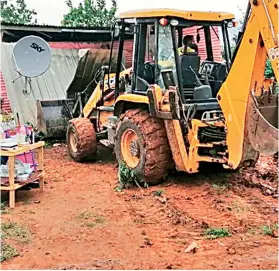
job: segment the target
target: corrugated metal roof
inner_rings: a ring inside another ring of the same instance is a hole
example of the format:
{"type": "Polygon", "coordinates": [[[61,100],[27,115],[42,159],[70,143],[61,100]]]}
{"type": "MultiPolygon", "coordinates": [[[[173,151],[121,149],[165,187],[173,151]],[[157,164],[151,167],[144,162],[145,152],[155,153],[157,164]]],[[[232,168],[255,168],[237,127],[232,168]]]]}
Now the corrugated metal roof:
{"type": "Polygon", "coordinates": [[[61,99],[65,98],[65,92],[73,77],[77,66],[78,58],[78,50],[70,49],[52,49],[52,62],[50,67],[45,74],[36,78],[32,78],[30,83],[32,90],[30,93],[30,86],[27,87],[29,95],[23,92],[25,81],[23,77],[17,80],[13,83],[12,81],[18,77],[18,74],[15,70],[11,61],[14,44],[1,43],[1,69],[7,90],[8,97],[12,107],[13,113],[19,112],[21,122],[25,122],[29,121],[35,124],[36,122],[36,100],[43,99],[61,99]]]}
{"type": "Polygon", "coordinates": [[[4,29],[16,27],[18,28],[19,26],[23,30],[27,28],[45,28],[60,29],[79,30],[94,30],[98,31],[99,30],[105,30],[110,31],[110,28],[108,27],[74,27],[64,26],[50,25],[42,24],[44,25],[36,24],[17,24],[11,23],[1,22],[1,28],[4,29]]]}
{"type": "MultiPolygon", "coordinates": [[[[65,42],[67,41],[84,42],[111,41],[111,29],[107,27],[66,27],[62,26],[42,25],[24,25],[20,24],[3,23],[1,26],[2,42],[16,42],[20,39],[26,36],[31,35],[36,35],[48,41],[61,41],[65,42]]],[[[133,35],[127,35],[127,38],[133,39],[133,35]]]]}

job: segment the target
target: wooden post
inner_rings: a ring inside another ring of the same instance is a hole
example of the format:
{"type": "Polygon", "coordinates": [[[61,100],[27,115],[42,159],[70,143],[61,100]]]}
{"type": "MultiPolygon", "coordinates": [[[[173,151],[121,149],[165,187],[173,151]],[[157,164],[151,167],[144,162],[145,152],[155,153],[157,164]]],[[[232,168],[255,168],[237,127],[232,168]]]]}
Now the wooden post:
{"type": "MultiPolygon", "coordinates": [[[[39,147],[38,150],[37,155],[38,153],[38,164],[39,164],[38,168],[39,170],[43,170],[44,165],[43,162],[44,164],[43,157],[43,147],[39,147]]],[[[43,191],[44,189],[44,175],[42,175],[39,180],[40,191],[43,191]]]]}
{"type": "Polygon", "coordinates": [[[14,178],[15,178],[14,172],[15,162],[15,158],[14,156],[10,156],[8,159],[8,163],[9,181],[9,185],[10,189],[9,194],[9,204],[10,208],[14,208],[15,206],[15,182],[14,178]]]}

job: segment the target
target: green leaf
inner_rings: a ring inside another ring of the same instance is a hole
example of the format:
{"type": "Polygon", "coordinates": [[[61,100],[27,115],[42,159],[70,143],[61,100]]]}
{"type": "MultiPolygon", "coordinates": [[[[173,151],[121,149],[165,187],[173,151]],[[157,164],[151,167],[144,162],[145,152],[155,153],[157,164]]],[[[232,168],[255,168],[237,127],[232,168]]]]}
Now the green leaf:
{"type": "Polygon", "coordinates": [[[266,62],[265,77],[267,78],[271,78],[275,76],[273,71],[271,63],[269,59],[269,57],[266,62]]]}
{"type": "Polygon", "coordinates": [[[216,228],[208,228],[208,230],[207,228],[203,234],[209,239],[215,239],[224,237],[228,237],[231,236],[230,231],[229,233],[228,229],[220,228],[222,229],[216,228]]]}

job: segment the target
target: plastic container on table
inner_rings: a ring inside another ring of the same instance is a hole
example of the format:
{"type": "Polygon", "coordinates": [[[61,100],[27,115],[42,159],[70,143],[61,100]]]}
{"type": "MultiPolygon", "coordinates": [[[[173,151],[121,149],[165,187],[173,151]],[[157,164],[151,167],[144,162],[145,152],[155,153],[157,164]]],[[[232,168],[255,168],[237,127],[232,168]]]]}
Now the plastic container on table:
{"type": "Polygon", "coordinates": [[[28,143],[26,139],[27,138],[27,134],[26,129],[24,125],[21,125],[19,129],[19,143],[20,145],[24,145],[28,143]]]}

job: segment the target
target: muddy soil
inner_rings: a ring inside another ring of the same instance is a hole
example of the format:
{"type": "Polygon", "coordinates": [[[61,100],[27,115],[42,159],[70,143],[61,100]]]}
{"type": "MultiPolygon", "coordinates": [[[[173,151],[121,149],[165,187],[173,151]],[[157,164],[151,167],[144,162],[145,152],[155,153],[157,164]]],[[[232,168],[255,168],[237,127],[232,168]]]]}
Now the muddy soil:
{"type": "Polygon", "coordinates": [[[43,194],[36,189],[28,191],[18,191],[16,197],[16,208],[2,215],[2,222],[18,222],[30,231],[31,239],[29,243],[13,243],[21,255],[2,263],[2,269],[166,269],[278,269],[278,230],[266,231],[278,223],[278,188],[277,161],[262,156],[255,169],[249,169],[234,173],[223,171],[217,173],[212,170],[195,175],[177,174],[169,177],[164,183],[141,190],[136,187],[120,192],[115,190],[118,184],[117,167],[110,153],[102,151],[102,155],[96,163],[79,164],[70,160],[67,154],[66,147],[64,145],[45,150],[46,185],[43,194]],[[211,229],[224,229],[229,236],[213,239],[204,233],[211,229]],[[195,247],[189,252],[184,252],[191,244],[195,247]]]}

